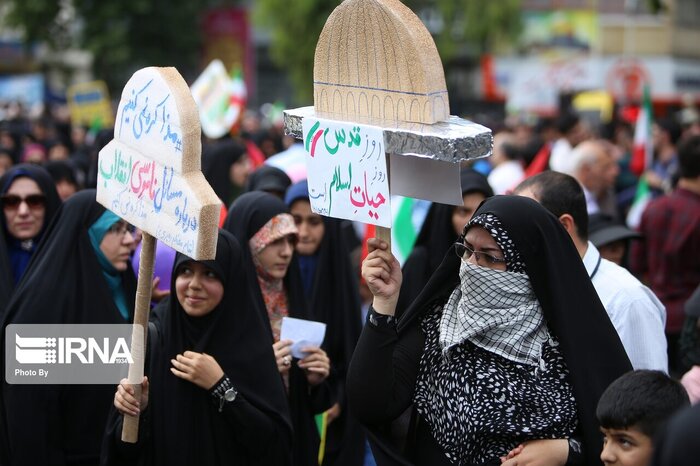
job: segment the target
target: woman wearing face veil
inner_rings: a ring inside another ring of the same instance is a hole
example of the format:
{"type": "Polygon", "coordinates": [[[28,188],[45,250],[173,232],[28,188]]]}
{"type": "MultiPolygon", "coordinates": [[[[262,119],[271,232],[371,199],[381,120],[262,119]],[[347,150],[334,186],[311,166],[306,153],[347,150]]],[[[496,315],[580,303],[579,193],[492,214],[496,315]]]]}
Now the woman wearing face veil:
{"type": "Polygon", "coordinates": [[[2,320],[3,311],[10,299],[15,287],[22,277],[47,227],[61,204],[54,182],[48,172],[40,167],[26,164],[12,167],[0,178],[0,202],[2,209],[0,213],[0,320],[2,320]]]}
{"type": "Polygon", "coordinates": [[[306,356],[300,360],[291,358],[291,342],[280,339],[281,322],[284,316],[314,320],[307,310],[304,291],[294,253],[298,232],[293,219],[283,200],[264,192],[245,193],[235,201],[230,210],[224,228],[232,232],[243,246],[244,270],[247,277],[255,277],[251,286],[263,318],[267,324],[267,343],[273,347],[278,370],[286,388],[294,432],[293,449],[293,465],[298,466],[318,465],[319,436],[314,420],[314,415],[324,412],[336,402],[337,388],[329,377],[330,360],[322,348],[307,348],[306,356]]]}
{"type": "Polygon", "coordinates": [[[138,464],[170,466],[185,465],[285,465],[291,462],[291,428],[283,385],[278,375],[266,325],[251,297],[249,280],[244,273],[241,250],[237,240],[228,232],[220,230],[215,261],[195,261],[181,254],[177,255],[173,269],[170,296],[153,311],[149,340],[148,379],[144,383],[139,407],[128,382],[123,380],[114,396],[114,409],[109,423],[102,455],[103,465],[138,464]],[[139,441],[135,444],[121,443],[122,415],[136,414],[140,408],[142,413],[140,424],[139,441]]]}
{"type": "Polygon", "coordinates": [[[379,465],[402,464],[433,465],[497,465],[506,456],[505,466],[529,464],[536,457],[541,464],[600,464],[601,439],[595,414],[597,400],[607,386],[631,367],[620,342],[592,286],[573,244],[558,220],[533,200],[512,196],[498,196],[484,201],[464,230],[464,235],[450,250],[422,292],[397,323],[393,316],[401,280],[400,268],[382,241],[370,240],[370,253],[363,264],[363,274],[375,298],[352,360],[348,377],[348,396],[351,409],[371,429],[374,437],[373,449],[379,465]],[[412,403],[415,410],[404,446],[394,447],[391,443],[389,423],[412,403]]]}
{"type": "MultiPolygon", "coordinates": [[[[9,324],[128,324],[132,319],[135,290],[135,278],[128,263],[134,240],[127,224],[95,202],[95,190],[86,190],[74,195],[61,206],[54,220],[45,232],[45,237],[33,258],[7,309],[3,327],[2,346],[4,350],[5,327],[9,324]]],[[[4,383],[3,388],[3,402],[12,465],[52,464],[61,465],[94,464],[98,462],[102,435],[113,395],[112,387],[104,385],[11,385],[4,383]]]]}

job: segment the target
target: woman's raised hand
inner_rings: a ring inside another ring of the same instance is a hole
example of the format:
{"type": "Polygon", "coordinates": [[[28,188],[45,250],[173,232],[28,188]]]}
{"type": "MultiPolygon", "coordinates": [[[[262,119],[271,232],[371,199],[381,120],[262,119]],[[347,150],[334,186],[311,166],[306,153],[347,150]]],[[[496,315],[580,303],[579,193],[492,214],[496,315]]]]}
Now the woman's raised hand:
{"type": "Polygon", "coordinates": [[[134,416],[138,416],[140,412],[146,409],[148,403],[149,389],[149,385],[147,377],[144,378],[141,385],[141,399],[137,400],[135,397],[135,392],[132,386],[125,377],[121,380],[114,397],[114,407],[122,414],[134,416]]]}
{"type": "Polygon", "coordinates": [[[373,307],[378,313],[393,315],[395,311],[402,280],[402,275],[400,265],[398,261],[392,254],[387,243],[376,238],[372,238],[367,241],[369,253],[363,262],[362,267],[362,275],[374,297],[373,303],[373,307]]]}

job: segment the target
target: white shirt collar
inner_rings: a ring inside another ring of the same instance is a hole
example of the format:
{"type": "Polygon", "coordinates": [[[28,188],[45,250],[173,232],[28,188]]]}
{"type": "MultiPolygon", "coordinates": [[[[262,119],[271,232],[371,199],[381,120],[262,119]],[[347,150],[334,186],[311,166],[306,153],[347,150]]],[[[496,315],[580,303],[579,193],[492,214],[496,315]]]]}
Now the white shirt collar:
{"type": "Polygon", "coordinates": [[[583,262],[589,277],[593,278],[592,277],[601,260],[602,260],[599,252],[595,246],[588,240],[588,245],[587,250],[583,258],[583,262]]]}

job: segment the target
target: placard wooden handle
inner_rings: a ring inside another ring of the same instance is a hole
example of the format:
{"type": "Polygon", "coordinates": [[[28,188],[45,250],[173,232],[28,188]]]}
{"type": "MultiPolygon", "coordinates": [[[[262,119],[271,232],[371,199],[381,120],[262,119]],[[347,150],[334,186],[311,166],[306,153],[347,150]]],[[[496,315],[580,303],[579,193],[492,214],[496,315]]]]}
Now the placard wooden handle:
{"type": "Polygon", "coordinates": [[[391,228],[382,227],[377,225],[376,230],[376,237],[381,240],[386,242],[389,245],[388,250],[391,251],[391,228]]]}
{"type": "MultiPolygon", "coordinates": [[[[135,306],[134,321],[134,329],[132,333],[131,352],[133,363],[129,365],[128,380],[134,389],[136,399],[140,401],[141,391],[141,385],[144,375],[144,365],[148,331],[148,325],[152,287],[152,281],[154,266],[155,238],[150,234],[143,232],[135,306]]],[[[139,416],[124,415],[121,441],[135,444],[138,440],[139,416]]]]}

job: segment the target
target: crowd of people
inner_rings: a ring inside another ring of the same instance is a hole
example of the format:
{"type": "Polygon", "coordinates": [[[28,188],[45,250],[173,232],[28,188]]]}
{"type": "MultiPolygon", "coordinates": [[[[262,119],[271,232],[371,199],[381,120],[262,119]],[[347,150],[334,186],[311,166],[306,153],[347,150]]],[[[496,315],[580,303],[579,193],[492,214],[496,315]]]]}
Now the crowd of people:
{"type": "MultiPolygon", "coordinates": [[[[508,119],[493,125],[493,156],[467,162],[461,169],[463,206],[433,204],[421,215],[413,251],[401,265],[386,242],[368,236],[362,225],[313,213],[305,176],[303,146],[283,134],[280,123],[266,122],[248,111],[235,136],[203,141],[202,171],[222,203],[216,259],[198,261],[158,244],[144,379],[139,394],[125,378],[119,385],[12,385],[3,380],[0,402],[0,465],[228,464],[313,465],[562,465],[566,464],[661,465],[690,464],[697,456],[698,408],[686,408],[700,400],[700,120],[677,122],[672,114],[654,121],[654,161],[641,175],[632,170],[632,124],[622,122],[595,129],[577,114],[564,111],[557,118],[508,119]],[[305,346],[299,359],[292,352],[292,341],[282,339],[281,324],[285,316],[325,323],[327,331],[321,347],[305,346]],[[140,416],[138,443],[120,440],[124,416],[140,416]],[[651,189],[651,199],[641,209],[634,197],[642,177],[651,189]]],[[[2,364],[5,368],[5,328],[11,324],[127,324],[133,321],[140,232],[96,201],[97,156],[113,136],[113,130],[76,127],[54,116],[34,120],[15,115],[0,122],[0,307],[2,364]]]]}

